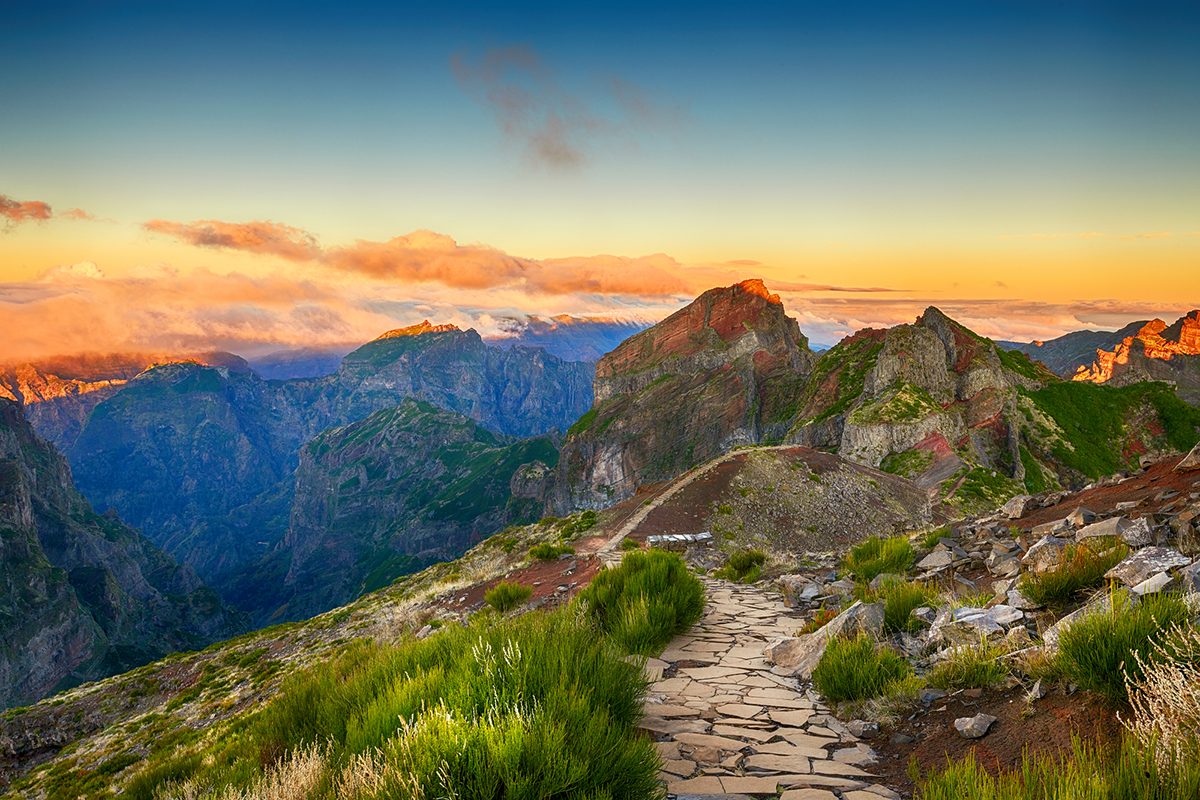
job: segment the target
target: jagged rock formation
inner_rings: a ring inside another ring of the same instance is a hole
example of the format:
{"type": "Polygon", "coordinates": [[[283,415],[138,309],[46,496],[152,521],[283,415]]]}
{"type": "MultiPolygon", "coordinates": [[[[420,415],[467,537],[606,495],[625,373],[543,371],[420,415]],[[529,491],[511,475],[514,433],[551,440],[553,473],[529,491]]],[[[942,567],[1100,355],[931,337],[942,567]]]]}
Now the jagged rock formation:
{"type": "Polygon", "coordinates": [[[541,517],[542,505],[537,498],[517,497],[510,486],[516,474],[557,463],[557,451],[548,436],[511,442],[478,426],[473,420],[408,398],[394,408],[379,411],[354,424],[325,431],[302,448],[288,532],[281,547],[291,557],[284,583],[292,597],[285,615],[289,618],[303,618],[352,600],[428,563],[456,558],[474,544],[509,524],[527,524],[541,517]]]}
{"type": "Polygon", "coordinates": [[[189,567],[181,566],[114,515],[99,516],[75,489],[67,461],[33,431],[18,403],[0,398],[0,643],[0,707],[40,698],[57,689],[127,670],[175,651],[198,648],[239,631],[245,620],[223,607],[216,593],[204,586],[189,567]]]}
{"type": "Polygon", "coordinates": [[[1071,380],[1122,385],[1148,380],[1158,380],[1176,384],[1181,397],[1195,404],[1200,403],[1200,311],[1194,310],[1169,326],[1162,320],[1156,319],[1146,323],[1134,334],[1127,336],[1111,350],[1097,349],[1095,359],[1090,366],[1079,366],[1071,380]]]}
{"type": "Polygon", "coordinates": [[[844,458],[914,478],[922,487],[937,491],[944,482],[978,468],[999,472],[1018,481],[1024,478],[1015,431],[1009,420],[1015,388],[1037,389],[1056,376],[1022,355],[1007,352],[930,307],[913,325],[901,325],[887,330],[865,329],[846,339],[823,355],[815,367],[787,441],[835,450],[844,458]]]}
{"type": "Polygon", "coordinates": [[[515,347],[507,351],[485,345],[476,332],[426,324],[389,333],[349,354],[335,373],[318,378],[266,382],[252,372],[239,372],[192,363],[162,365],[145,371],[95,408],[69,453],[81,491],[99,507],[113,507],[160,546],[196,568],[206,581],[232,600],[245,588],[280,579],[280,568],[245,570],[271,553],[287,529],[300,446],[331,426],[348,425],[411,397],[460,413],[497,433],[524,436],[541,434],[574,421],[590,404],[591,365],[563,361],[538,349],[515,347]]]}
{"type": "Polygon", "coordinates": [[[146,353],[120,354],[82,354],[0,366],[0,396],[24,404],[27,417],[38,433],[50,441],[61,451],[71,446],[94,406],[118,393],[125,383],[152,365],[181,361],[189,361],[241,371],[249,369],[246,362],[238,356],[223,352],[211,352],[186,356],[146,353]]]}
{"type": "Polygon", "coordinates": [[[781,301],[758,280],[749,280],[731,287],[709,290],[688,306],[647,330],[632,336],[596,364],[595,405],[568,431],[559,463],[554,502],[559,509],[602,508],[632,495],[638,484],[670,477],[735,446],[782,439],[815,357],[794,319],[786,316],[781,301]]]}

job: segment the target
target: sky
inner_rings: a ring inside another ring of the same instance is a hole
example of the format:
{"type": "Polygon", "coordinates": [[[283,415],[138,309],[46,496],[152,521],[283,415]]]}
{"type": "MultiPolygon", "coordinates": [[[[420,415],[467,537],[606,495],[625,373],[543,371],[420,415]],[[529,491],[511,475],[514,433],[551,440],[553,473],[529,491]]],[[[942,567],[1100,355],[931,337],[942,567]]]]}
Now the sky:
{"type": "Polygon", "coordinates": [[[710,288],[761,276],[815,342],[832,343],[859,328],[905,323],[933,304],[988,337],[1025,341],[1153,317],[1171,320],[1200,304],[1200,18],[1195,4],[1053,2],[635,3],[138,3],[2,4],[0,98],[0,361],[82,351],[229,349],[243,354],[359,342],[423,318],[497,333],[504,317],[560,314],[653,322],[710,288]]]}

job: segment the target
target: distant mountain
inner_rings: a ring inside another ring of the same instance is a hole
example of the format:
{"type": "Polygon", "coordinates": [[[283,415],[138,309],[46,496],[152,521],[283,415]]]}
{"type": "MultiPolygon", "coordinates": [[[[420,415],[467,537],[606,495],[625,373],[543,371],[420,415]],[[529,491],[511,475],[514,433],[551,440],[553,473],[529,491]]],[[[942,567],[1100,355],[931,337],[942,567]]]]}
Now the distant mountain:
{"type": "Polygon", "coordinates": [[[1022,351],[1031,358],[1040,361],[1061,377],[1068,378],[1075,374],[1080,366],[1090,366],[1096,358],[1097,351],[1103,349],[1112,350],[1126,338],[1135,335],[1148,321],[1139,321],[1131,323],[1118,331],[1076,331],[1054,339],[1027,343],[1009,342],[997,342],[1003,348],[1022,351]]]}
{"type": "MultiPolygon", "coordinates": [[[[592,365],[566,362],[539,349],[520,347],[505,350],[485,345],[475,331],[425,325],[390,332],[348,354],[334,373],[321,377],[267,382],[253,372],[239,372],[192,363],[166,365],[146,370],[94,409],[69,452],[81,491],[99,507],[112,507],[160,546],[187,563],[232,602],[244,602],[245,577],[283,541],[291,512],[301,447],[329,427],[349,425],[411,397],[461,415],[497,435],[536,436],[571,425],[591,404],[592,365]]],[[[278,576],[274,565],[262,576],[278,576]]],[[[258,615],[268,609],[245,606],[258,615]]]]}
{"type": "Polygon", "coordinates": [[[506,334],[486,337],[486,342],[506,349],[515,346],[542,347],[548,352],[570,361],[596,362],[605,354],[612,351],[626,339],[650,326],[650,322],[636,319],[612,320],[574,317],[567,315],[560,315],[544,319],[536,316],[519,319],[510,317],[498,320],[498,325],[506,334]]]}
{"type": "Polygon", "coordinates": [[[275,351],[265,355],[249,359],[249,367],[266,379],[283,380],[294,378],[319,377],[331,374],[336,370],[344,356],[353,350],[353,347],[323,349],[317,348],[299,348],[275,351]]]}
{"type": "Polygon", "coordinates": [[[21,704],[69,686],[131,669],[175,651],[196,649],[240,631],[247,620],[223,606],[216,593],[204,586],[190,567],[183,567],[114,515],[98,515],[75,489],[66,460],[33,431],[19,404],[0,398],[0,643],[0,707],[21,704]]]}
{"type": "Polygon", "coordinates": [[[1079,367],[1071,380],[1123,385],[1149,380],[1170,382],[1176,385],[1179,396],[1194,404],[1200,404],[1200,311],[1194,310],[1169,325],[1158,319],[1148,322],[1132,334],[1125,337],[1110,350],[1097,349],[1095,360],[1089,365],[1079,367]]]}
{"type": "Polygon", "coordinates": [[[735,446],[783,439],[815,357],[795,320],[786,316],[779,296],[770,294],[760,280],[751,280],[729,287],[710,290],[667,319],[630,338],[596,364],[595,405],[570,428],[561,450],[555,493],[558,508],[602,508],[631,496],[639,484],[671,477],[735,446]]]}

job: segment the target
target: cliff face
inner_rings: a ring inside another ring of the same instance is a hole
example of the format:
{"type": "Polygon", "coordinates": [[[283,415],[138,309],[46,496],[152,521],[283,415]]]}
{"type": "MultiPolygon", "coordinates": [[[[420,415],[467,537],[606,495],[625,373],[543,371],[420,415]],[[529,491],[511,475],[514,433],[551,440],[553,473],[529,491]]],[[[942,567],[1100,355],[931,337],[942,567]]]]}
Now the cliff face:
{"type": "Polygon", "coordinates": [[[1034,360],[1040,361],[1060,377],[1068,378],[1076,373],[1080,366],[1090,366],[1096,358],[1098,349],[1113,350],[1127,337],[1134,336],[1148,322],[1144,320],[1132,323],[1117,331],[1075,331],[1054,339],[1027,343],[1007,342],[997,342],[1002,347],[1023,352],[1034,360]]]}
{"type": "Polygon", "coordinates": [[[595,405],[569,430],[561,451],[554,504],[563,511],[572,508],[602,508],[629,497],[640,483],[668,478],[737,445],[782,438],[815,357],[794,319],[788,318],[778,297],[769,293],[761,281],[756,280],[709,291],[659,324],[631,337],[596,364],[595,405]]]}
{"type": "Polygon", "coordinates": [[[1200,403],[1200,311],[1194,310],[1169,326],[1159,318],[1146,323],[1134,334],[1126,337],[1111,350],[1097,349],[1094,360],[1090,366],[1080,366],[1071,380],[1124,385],[1145,380],[1169,381],[1177,384],[1180,396],[1193,403],[1200,403]]]}
{"type": "Polygon", "coordinates": [[[237,632],[245,620],[223,608],[215,593],[203,586],[191,569],[180,565],[114,516],[98,516],[73,486],[67,461],[33,431],[18,403],[0,399],[0,643],[0,705],[13,705],[44,696],[58,688],[127,670],[174,651],[194,649],[237,632]]]}
{"type": "Polygon", "coordinates": [[[282,617],[301,618],[337,606],[430,562],[453,559],[486,537],[508,525],[532,522],[541,517],[542,505],[537,498],[515,497],[512,487],[516,475],[557,463],[557,451],[548,436],[511,442],[480,427],[471,419],[409,398],[393,408],[379,411],[356,423],[327,430],[302,448],[288,532],[281,548],[288,552],[291,564],[284,581],[290,592],[289,605],[282,617]]]}
{"type": "Polygon", "coordinates": [[[411,397],[459,413],[500,434],[537,435],[573,422],[590,404],[591,365],[563,361],[538,349],[515,347],[506,351],[484,345],[476,332],[424,325],[389,333],[349,354],[335,373],[318,378],[266,382],[255,374],[191,363],[162,365],[138,375],[95,409],[69,452],[81,490],[99,507],[113,507],[165,549],[192,566],[221,594],[257,614],[277,599],[261,592],[263,584],[279,581],[288,568],[275,549],[287,531],[301,446],[330,427],[348,425],[411,397]]]}

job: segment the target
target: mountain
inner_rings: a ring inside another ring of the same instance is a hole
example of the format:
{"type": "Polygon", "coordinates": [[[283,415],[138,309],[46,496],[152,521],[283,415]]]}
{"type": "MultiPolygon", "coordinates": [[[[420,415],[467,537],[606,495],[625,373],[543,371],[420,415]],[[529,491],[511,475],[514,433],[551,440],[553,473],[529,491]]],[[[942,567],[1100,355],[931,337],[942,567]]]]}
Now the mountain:
{"type": "Polygon", "coordinates": [[[215,351],[182,356],[150,353],[102,354],[86,354],[58,357],[0,366],[0,397],[25,404],[27,417],[38,432],[61,450],[68,448],[74,441],[92,409],[101,402],[116,394],[125,383],[152,365],[182,361],[190,361],[245,372],[249,367],[243,359],[230,353],[215,351]]]}
{"type": "Polygon", "coordinates": [[[649,327],[650,322],[636,319],[578,318],[566,314],[545,318],[532,315],[523,318],[509,317],[497,319],[497,325],[505,333],[485,338],[486,342],[506,349],[515,346],[542,347],[548,352],[570,361],[596,362],[605,354],[613,350],[629,337],[649,327]]]}
{"type": "Polygon", "coordinates": [[[564,361],[535,348],[515,347],[507,351],[485,345],[475,331],[425,324],[389,332],[347,355],[332,375],[270,382],[251,372],[239,372],[192,363],[162,365],[143,372],[94,409],[69,452],[81,491],[98,507],[112,507],[164,549],[190,565],[228,600],[239,602],[235,587],[247,586],[247,575],[269,580],[279,577],[278,563],[263,573],[255,566],[283,540],[289,524],[302,445],[330,427],[349,425],[411,397],[465,416],[487,430],[503,436],[534,436],[569,426],[591,403],[592,365],[564,361]]]}
{"type": "Polygon", "coordinates": [[[1148,321],[1132,322],[1118,331],[1075,331],[1054,339],[1026,343],[1008,342],[997,342],[1001,347],[1011,350],[1019,350],[1035,360],[1040,361],[1060,377],[1069,378],[1082,366],[1090,366],[1095,359],[1098,349],[1114,349],[1127,337],[1135,335],[1148,321]]]}
{"type": "Polygon", "coordinates": [[[249,359],[249,367],[266,379],[284,380],[294,378],[319,377],[334,373],[344,356],[354,347],[343,348],[297,348],[276,351],[249,359]]]}
{"type": "Polygon", "coordinates": [[[195,649],[237,632],[246,620],[223,606],[215,593],[203,585],[190,568],[177,563],[114,515],[99,516],[73,486],[69,464],[50,444],[35,433],[18,403],[0,398],[0,643],[0,705],[8,706],[34,700],[65,687],[125,671],[175,651],[195,649]]]}
{"type": "Polygon", "coordinates": [[[425,564],[457,558],[472,545],[510,524],[527,524],[542,517],[543,498],[535,491],[514,493],[513,477],[523,465],[544,471],[557,463],[558,453],[549,436],[513,441],[485,430],[472,419],[408,398],[395,407],[379,411],[352,425],[328,429],[301,450],[289,527],[281,548],[289,553],[290,567],[283,582],[293,599],[286,616],[300,619],[349,601],[425,564]]]}
{"type": "Polygon", "coordinates": [[[1071,380],[1122,385],[1148,380],[1164,381],[1174,383],[1180,396],[1194,404],[1200,404],[1200,311],[1194,310],[1169,325],[1158,318],[1146,323],[1134,333],[1126,336],[1110,350],[1098,349],[1090,366],[1081,364],[1071,380]]]}
{"type": "Polygon", "coordinates": [[[603,508],[631,496],[638,485],[668,478],[735,446],[783,439],[815,357],[795,320],[786,316],[779,296],[770,294],[760,279],[707,291],[691,304],[648,329],[629,338],[596,364],[593,407],[569,429],[560,453],[554,500],[558,509],[603,508]]]}

